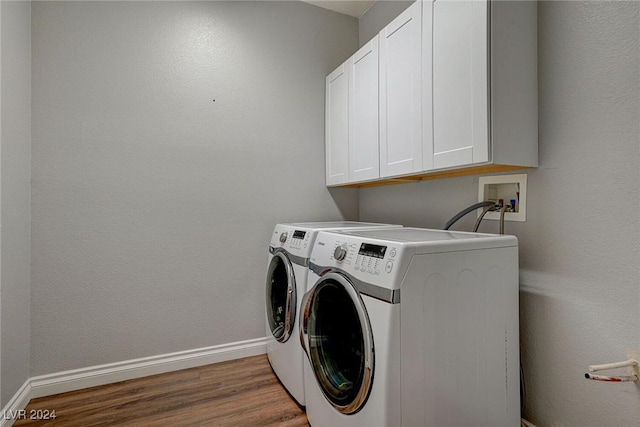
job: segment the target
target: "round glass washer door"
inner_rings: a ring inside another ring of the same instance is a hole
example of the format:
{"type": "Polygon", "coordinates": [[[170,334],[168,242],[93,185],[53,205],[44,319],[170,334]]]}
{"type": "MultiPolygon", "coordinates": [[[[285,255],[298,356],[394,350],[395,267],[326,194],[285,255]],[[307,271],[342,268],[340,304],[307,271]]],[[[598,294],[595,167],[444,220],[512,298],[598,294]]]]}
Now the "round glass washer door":
{"type": "Polygon", "coordinates": [[[296,291],[295,276],[293,270],[292,264],[283,252],[275,252],[269,264],[266,283],[266,314],[268,323],[273,337],[279,342],[286,342],[293,331],[296,315],[296,291]]]}
{"type": "Polygon", "coordinates": [[[358,412],[364,405],[370,393],[373,381],[374,363],[374,348],[370,322],[363,302],[359,294],[347,278],[338,273],[332,272],[323,276],[308,294],[304,304],[302,339],[315,377],[325,397],[334,408],[344,414],[352,414],[358,412]]]}

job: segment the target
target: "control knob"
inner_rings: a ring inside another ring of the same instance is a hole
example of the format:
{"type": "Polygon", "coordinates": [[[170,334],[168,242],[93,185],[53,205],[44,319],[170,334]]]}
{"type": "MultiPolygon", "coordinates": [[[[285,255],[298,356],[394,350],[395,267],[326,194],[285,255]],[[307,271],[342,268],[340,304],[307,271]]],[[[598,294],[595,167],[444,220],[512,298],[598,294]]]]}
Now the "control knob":
{"type": "Polygon", "coordinates": [[[287,236],[287,232],[284,232],[280,235],[279,240],[281,243],[285,243],[287,239],[288,235],[287,236]]]}
{"type": "Polygon", "coordinates": [[[334,257],[338,262],[342,262],[346,257],[347,253],[347,249],[346,245],[341,245],[343,246],[338,246],[334,251],[334,257]]]}

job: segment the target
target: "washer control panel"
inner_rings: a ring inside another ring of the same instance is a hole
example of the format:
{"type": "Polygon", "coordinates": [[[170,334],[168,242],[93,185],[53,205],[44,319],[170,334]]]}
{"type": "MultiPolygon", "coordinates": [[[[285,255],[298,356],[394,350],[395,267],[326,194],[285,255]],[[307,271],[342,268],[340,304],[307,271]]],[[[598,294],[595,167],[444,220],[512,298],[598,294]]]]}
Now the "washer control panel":
{"type": "Polygon", "coordinates": [[[342,245],[337,246],[335,247],[333,256],[336,261],[340,262],[344,261],[348,253],[348,246],[345,244],[342,245]]]}
{"type": "Polygon", "coordinates": [[[356,243],[338,240],[334,242],[332,260],[336,261],[339,265],[348,266],[357,272],[375,275],[380,275],[382,272],[389,273],[393,272],[394,263],[394,259],[397,254],[397,248],[384,245],[379,245],[361,242],[362,243],[356,243]]]}

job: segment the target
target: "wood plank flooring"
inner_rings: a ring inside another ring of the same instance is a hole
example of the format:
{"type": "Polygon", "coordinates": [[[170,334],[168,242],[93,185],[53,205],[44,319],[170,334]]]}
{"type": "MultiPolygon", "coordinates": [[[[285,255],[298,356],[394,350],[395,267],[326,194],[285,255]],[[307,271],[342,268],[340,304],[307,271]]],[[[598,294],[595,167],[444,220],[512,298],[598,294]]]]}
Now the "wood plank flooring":
{"type": "Polygon", "coordinates": [[[295,427],[309,425],[304,412],[282,386],[273,372],[265,355],[247,358],[136,379],[32,400],[26,408],[26,416],[42,414],[55,410],[56,418],[51,420],[39,420],[19,419],[13,426],[201,426],[272,426],[295,427]],[[31,412],[41,410],[45,413],[31,412]]]}

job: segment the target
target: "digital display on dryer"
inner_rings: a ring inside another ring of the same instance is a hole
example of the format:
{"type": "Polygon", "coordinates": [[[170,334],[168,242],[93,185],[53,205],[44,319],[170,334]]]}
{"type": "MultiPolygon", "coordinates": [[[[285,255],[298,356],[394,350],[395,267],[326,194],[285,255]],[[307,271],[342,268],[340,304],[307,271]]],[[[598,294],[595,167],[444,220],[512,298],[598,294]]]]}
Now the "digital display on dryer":
{"type": "Polygon", "coordinates": [[[306,233],[305,231],[297,230],[295,230],[293,236],[293,238],[298,239],[302,239],[305,237],[306,233]]]}
{"type": "Polygon", "coordinates": [[[382,246],[364,243],[362,243],[359,251],[359,255],[368,256],[378,258],[384,258],[385,253],[388,246],[382,246]]]}

